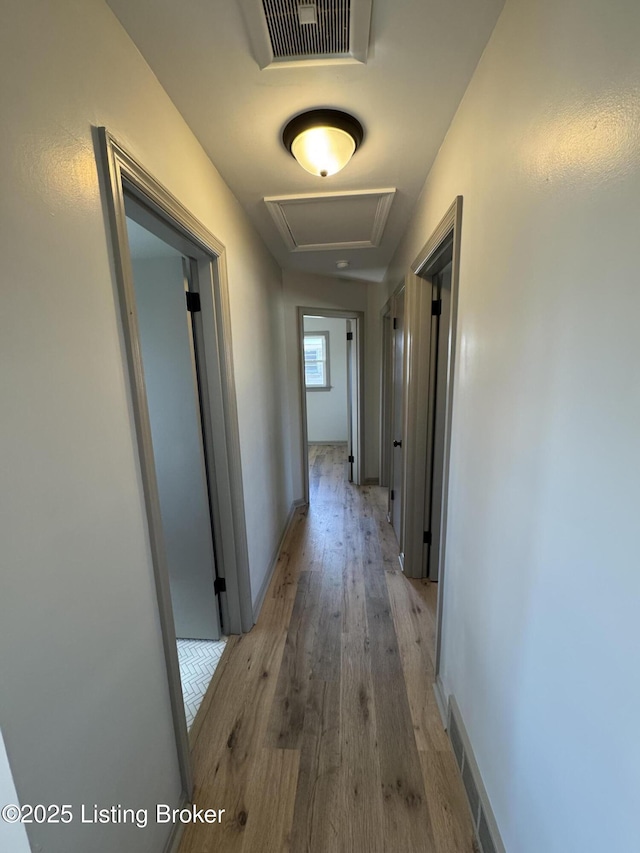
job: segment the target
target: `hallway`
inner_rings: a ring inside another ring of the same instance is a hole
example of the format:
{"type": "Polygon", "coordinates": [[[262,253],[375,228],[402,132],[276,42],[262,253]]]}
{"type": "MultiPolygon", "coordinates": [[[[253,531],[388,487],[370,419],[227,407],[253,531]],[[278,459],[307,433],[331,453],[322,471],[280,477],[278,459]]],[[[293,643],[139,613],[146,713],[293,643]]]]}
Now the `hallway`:
{"type": "Polygon", "coordinates": [[[377,487],[355,488],[346,481],[343,446],[314,446],[310,461],[311,506],[298,512],[287,537],[258,622],[250,634],[230,638],[200,715],[191,733],[195,778],[194,801],[199,808],[227,809],[221,825],[186,827],[180,853],[220,853],[264,851],[302,853],[388,853],[394,851],[429,853],[470,853],[474,849],[468,809],[448,740],[441,724],[432,690],[436,586],[405,579],[399,568],[394,534],[386,519],[386,491],[377,487]]]}

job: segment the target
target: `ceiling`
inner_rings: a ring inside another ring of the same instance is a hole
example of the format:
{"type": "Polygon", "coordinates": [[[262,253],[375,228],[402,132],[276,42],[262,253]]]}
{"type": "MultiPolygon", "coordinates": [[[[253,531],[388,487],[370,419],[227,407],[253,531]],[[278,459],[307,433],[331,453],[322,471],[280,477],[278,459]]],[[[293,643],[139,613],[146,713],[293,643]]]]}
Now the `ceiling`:
{"type": "Polygon", "coordinates": [[[380,282],[408,222],[427,175],[505,0],[373,0],[368,63],[261,69],[255,59],[238,0],[107,0],[281,265],[290,269],[380,282]],[[395,190],[384,229],[378,240],[336,240],[334,219],[324,218],[306,210],[305,250],[292,248],[263,199],[298,194],[345,193],[348,199],[362,190],[395,190]],[[315,107],[337,108],[354,114],[365,127],[365,140],[344,171],[327,178],[312,177],[299,166],[281,144],[281,130],[293,114],[315,107]],[[348,270],[337,270],[336,261],[349,260],[348,270]],[[316,223],[316,233],[310,234],[308,221],[316,223]],[[351,242],[367,243],[364,247],[347,245],[351,242]]]}

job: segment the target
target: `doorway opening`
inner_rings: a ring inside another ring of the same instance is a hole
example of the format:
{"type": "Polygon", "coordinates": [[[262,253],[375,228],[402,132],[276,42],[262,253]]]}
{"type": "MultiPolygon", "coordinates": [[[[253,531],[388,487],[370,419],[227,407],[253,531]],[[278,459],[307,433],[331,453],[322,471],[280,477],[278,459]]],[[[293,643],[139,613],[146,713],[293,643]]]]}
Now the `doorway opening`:
{"type": "Polygon", "coordinates": [[[410,576],[437,583],[437,604],[435,653],[436,695],[443,720],[448,716],[440,674],[441,644],[446,587],[445,570],[449,468],[454,385],[459,268],[461,239],[462,197],[458,196],[413,263],[409,279],[411,302],[410,332],[418,341],[408,361],[407,423],[411,424],[412,441],[408,449],[406,494],[408,510],[405,525],[405,570],[410,576]]]}
{"type": "MultiPolygon", "coordinates": [[[[105,184],[133,414],[168,685],[182,785],[182,803],[192,798],[193,786],[188,723],[193,711],[183,695],[177,639],[196,644],[219,642],[222,633],[242,633],[253,625],[235,389],[230,341],[230,315],[224,246],[208,231],[103,128],[97,130],[105,184]]],[[[201,681],[208,683],[213,660],[202,667],[201,681]]]]}
{"type": "Polygon", "coordinates": [[[380,451],[380,483],[387,491],[387,519],[392,526],[396,537],[400,564],[404,569],[404,555],[405,441],[406,368],[405,363],[405,301],[406,285],[404,280],[396,289],[381,311],[382,355],[381,368],[380,451]]]}
{"type": "Polygon", "coordinates": [[[323,489],[330,483],[352,483],[358,486],[362,481],[362,435],[363,425],[361,415],[362,383],[362,338],[363,318],[361,313],[299,308],[303,449],[303,466],[305,485],[305,499],[307,503],[323,500],[323,489]]]}
{"type": "Polygon", "coordinates": [[[196,247],[183,246],[181,251],[155,234],[153,217],[134,199],[125,193],[126,221],[138,322],[140,350],[145,384],[175,632],[187,729],[191,728],[227,640],[222,634],[221,588],[213,531],[215,486],[212,468],[207,459],[204,437],[206,423],[202,407],[202,367],[198,368],[198,329],[195,321],[198,310],[199,290],[197,278],[196,247]]]}
{"type": "Polygon", "coordinates": [[[389,489],[391,480],[391,458],[393,413],[392,408],[393,380],[393,321],[391,299],[384,307],[381,314],[382,332],[381,398],[380,411],[380,451],[379,468],[380,472],[379,485],[384,488],[389,489]]]}
{"type": "Polygon", "coordinates": [[[436,692],[442,716],[446,720],[446,706],[439,680],[443,612],[447,516],[447,502],[455,356],[457,305],[462,211],[462,197],[457,197],[413,263],[411,269],[382,310],[381,433],[381,475],[389,490],[388,518],[397,536],[400,563],[406,576],[425,585],[430,608],[435,610],[435,652],[436,692]]]}

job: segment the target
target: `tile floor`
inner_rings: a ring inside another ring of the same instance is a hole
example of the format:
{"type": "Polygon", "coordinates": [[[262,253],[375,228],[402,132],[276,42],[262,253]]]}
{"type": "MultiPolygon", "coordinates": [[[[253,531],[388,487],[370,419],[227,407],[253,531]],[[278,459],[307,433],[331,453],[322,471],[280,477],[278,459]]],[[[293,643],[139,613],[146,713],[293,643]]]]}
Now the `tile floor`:
{"type": "Polygon", "coordinates": [[[226,643],[226,637],[218,641],[196,640],[188,640],[178,639],[177,643],[184,704],[188,729],[190,729],[223,651],[226,643]]]}

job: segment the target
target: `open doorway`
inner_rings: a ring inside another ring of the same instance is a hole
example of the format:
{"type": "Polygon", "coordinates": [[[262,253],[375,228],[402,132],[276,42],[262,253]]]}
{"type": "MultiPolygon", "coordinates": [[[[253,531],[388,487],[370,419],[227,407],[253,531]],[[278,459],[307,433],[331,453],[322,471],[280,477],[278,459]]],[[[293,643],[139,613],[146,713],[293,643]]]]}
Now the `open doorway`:
{"type": "Polygon", "coordinates": [[[99,139],[122,325],[122,335],[142,486],[144,493],[149,548],[153,571],[178,760],[182,783],[182,803],[192,799],[193,781],[188,720],[181,683],[177,638],[200,642],[216,641],[221,633],[239,633],[252,627],[253,622],[232,351],[230,344],[230,310],[224,246],[173,196],[104,128],[99,128],[99,139]],[[181,571],[190,577],[180,589],[181,571]]]}
{"type": "Polygon", "coordinates": [[[326,310],[299,309],[300,332],[303,457],[307,502],[322,500],[324,487],[329,483],[361,483],[362,451],[361,389],[362,385],[362,319],[361,314],[326,310]]]}
{"type": "Polygon", "coordinates": [[[416,342],[408,360],[407,371],[412,380],[407,383],[407,415],[409,443],[405,471],[405,573],[437,587],[436,646],[435,652],[436,694],[442,716],[446,719],[446,703],[440,676],[440,661],[446,587],[447,503],[456,342],[456,326],[462,213],[462,197],[457,197],[415,260],[407,282],[411,309],[408,313],[408,332],[416,342]]]}
{"type": "Polygon", "coordinates": [[[168,573],[181,683],[187,728],[191,728],[222,653],[226,641],[221,628],[220,590],[213,530],[213,472],[207,461],[204,440],[204,419],[201,404],[203,393],[199,376],[194,318],[199,308],[199,297],[194,266],[195,258],[189,257],[154,233],[154,219],[134,200],[125,196],[126,220],[138,322],[140,350],[144,375],[168,573]]]}

